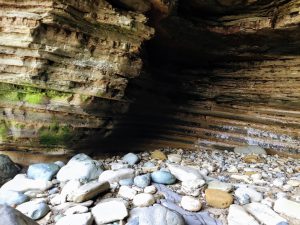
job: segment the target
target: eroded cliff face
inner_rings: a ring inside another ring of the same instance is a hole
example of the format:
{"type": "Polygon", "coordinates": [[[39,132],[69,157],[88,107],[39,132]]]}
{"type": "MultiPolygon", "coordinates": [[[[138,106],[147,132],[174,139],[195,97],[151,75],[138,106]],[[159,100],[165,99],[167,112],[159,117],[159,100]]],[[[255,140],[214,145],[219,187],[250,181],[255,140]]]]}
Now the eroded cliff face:
{"type": "Polygon", "coordinates": [[[0,1],[0,81],[1,87],[0,99],[1,121],[0,126],[1,148],[18,155],[27,151],[51,154],[58,153],[68,154],[75,150],[90,147],[95,149],[134,150],[166,146],[191,148],[228,149],[238,145],[250,144],[259,145],[273,152],[299,154],[300,138],[300,28],[300,0],[261,1],[253,0],[178,0],[131,0],[65,1],[61,0],[37,1],[10,1],[0,1]],[[140,56],[141,48],[148,54],[140,56]],[[146,62],[142,72],[142,61],[146,62]],[[127,113],[130,102],[132,107],[127,113]]]}
{"type": "Polygon", "coordinates": [[[0,109],[1,113],[0,130],[0,141],[2,150],[11,150],[10,154],[19,154],[28,150],[32,153],[63,154],[68,154],[88,137],[97,131],[98,139],[106,137],[112,130],[117,117],[128,110],[128,102],[124,98],[124,94],[128,81],[139,75],[142,65],[140,51],[143,41],[149,39],[154,30],[145,25],[146,17],[139,13],[116,10],[107,2],[103,0],[89,1],[85,0],[77,1],[52,0],[42,1],[29,0],[19,1],[0,1],[0,109]]]}

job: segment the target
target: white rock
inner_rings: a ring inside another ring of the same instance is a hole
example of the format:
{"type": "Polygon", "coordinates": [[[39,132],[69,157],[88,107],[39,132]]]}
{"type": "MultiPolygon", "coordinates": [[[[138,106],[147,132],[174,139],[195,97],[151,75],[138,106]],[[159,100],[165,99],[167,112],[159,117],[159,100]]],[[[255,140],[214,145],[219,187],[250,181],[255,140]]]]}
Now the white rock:
{"type": "Polygon", "coordinates": [[[101,225],[107,223],[113,222],[114,221],[121,220],[128,216],[128,212],[124,203],[120,201],[114,200],[110,200],[112,201],[104,202],[100,203],[96,205],[96,206],[92,208],[92,213],[95,219],[97,225],[101,225]]]}
{"type": "Polygon", "coordinates": [[[83,182],[87,182],[91,180],[97,179],[102,172],[101,165],[98,161],[94,160],[93,160],[88,156],[82,153],[76,155],[70,159],[70,160],[66,165],[61,168],[57,174],[57,179],[61,182],[65,182],[71,180],[79,180],[83,182]]]}
{"type": "Polygon", "coordinates": [[[244,206],[245,209],[251,214],[261,223],[267,225],[279,225],[277,224],[284,225],[288,225],[288,224],[287,220],[283,218],[275,212],[269,207],[263,204],[255,202],[254,202],[244,206]]]}
{"type": "Polygon", "coordinates": [[[70,181],[66,183],[63,187],[60,195],[61,197],[61,203],[62,203],[66,202],[67,198],[73,194],[81,185],[81,184],[79,180],[70,180],[70,181]]]}
{"type": "Polygon", "coordinates": [[[70,193],[67,198],[70,201],[76,202],[78,203],[83,202],[89,200],[93,198],[99,194],[106,191],[110,189],[110,184],[107,182],[92,181],[88,183],[81,186],[75,190],[70,193]]]}
{"type": "Polygon", "coordinates": [[[273,207],[274,201],[274,200],[268,197],[264,199],[261,201],[261,203],[270,207],[271,209],[273,207]]]}
{"type": "Polygon", "coordinates": [[[138,207],[146,207],[154,204],[155,203],[155,199],[154,199],[153,195],[144,193],[143,193],[136,195],[133,199],[133,204],[138,207]]]}
{"type": "Polygon", "coordinates": [[[202,206],[201,201],[199,199],[189,196],[183,196],[181,200],[181,204],[182,208],[184,208],[186,210],[194,212],[200,211],[202,206]]]}
{"type": "Polygon", "coordinates": [[[238,173],[238,169],[234,166],[232,165],[226,170],[230,173],[238,173]]]}
{"type": "Polygon", "coordinates": [[[0,190],[6,190],[23,192],[30,191],[43,191],[47,190],[53,186],[53,185],[50,181],[42,180],[36,180],[30,179],[26,177],[26,174],[19,174],[14,177],[14,178],[3,185],[0,190]]]}
{"type": "Polygon", "coordinates": [[[178,165],[172,164],[167,164],[168,167],[170,171],[178,180],[182,181],[198,179],[202,179],[203,178],[199,170],[197,169],[185,166],[178,165]]]}
{"type": "Polygon", "coordinates": [[[127,186],[121,186],[119,190],[118,195],[122,197],[123,198],[127,199],[132,200],[137,193],[137,191],[127,186]]]}
{"type": "Polygon", "coordinates": [[[286,215],[286,216],[300,220],[300,203],[295,202],[284,198],[279,198],[281,199],[276,200],[274,206],[274,210],[279,213],[282,214],[286,215]]]}
{"type": "Polygon", "coordinates": [[[16,209],[23,213],[25,215],[34,220],[37,220],[45,216],[50,210],[49,206],[47,205],[43,199],[36,199],[19,205],[16,209]]]}
{"type": "Polygon", "coordinates": [[[55,225],[92,225],[93,221],[93,218],[91,213],[84,213],[82,214],[76,214],[70,215],[63,217],[60,219],[58,221],[55,225]]]}
{"type": "Polygon", "coordinates": [[[208,183],[208,187],[206,188],[210,189],[214,189],[221,190],[226,192],[230,192],[233,188],[233,186],[231,184],[218,181],[212,181],[208,183]]]}
{"type": "Polygon", "coordinates": [[[277,178],[273,180],[273,185],[277,187],[282,188],[284,183],[284,181],[282,180],[283,179],[277,178]]]}
{"type": "Polygon", "coordinates": [[[153,185],[151,185],[144,188],[144,193],[151,194],[155,194],[157,191],[156,187],[153,185]]]}
{"type": "Polygon", "coordinates": [[[78,205],[73,207],[72,207],[66,210],[64,214],[67,215],[80,214],[88,212],[89,208],[88,210],[88,207],[80,205],[78,205]]]}
{"type": "Polygon", "coordinates": [[[293,187],[291,185],[287,184],[285,185],[283,185],[282,189],[286,192],[292,191],[293,189],[293,187]]]}
{"type": "Polygon", "coordinates": [[[256,180],[260,180],[262,177],[263,176],[259,173],[254,173],[256,174],[252,174],[251,177],[254,181],[256,180]]]}
{"type": "Polygon", "coordinates": [[[235,204],[231,204],[229,208],[229,213],[227,218],[228,224],[229,225],[259,225],[259,224],[255,219],[255,218],[248,214],[245,209],[241,206],[235,204]]]}
{"type": "Polygon", "coordinates": [[[300,180],[292,179],[290,179],[287,183],[287,184],[293,186],[291,187],[296,187],[300,186],[300,180]]]}
{"type": "Polygon", "coordinates": [[[167,156],[169,161],[173,163],[180,163],[182,159],[181,155],[177,154],[170,154],[167,156]]]}
{"type": "Polygon", "coordinates": [[[205,183],[206,182],[202,179],[196,179],[194,180],[187,180],[182,182],[182,185],[181,190],[187,195],[195,196],[199,196],[200,194],[201,188],[205,183]]]}
{"type": "Polygon", "coordinates": [[[237,189],[234,194],[235,194],[235,196],[239,199],[243,199],[244,197],[244,195],[248,195],[250,199],[251,202],[260,202],[263,198],[263,197],[262,193],[259,192],[252,188],[242,187],[241,187],[237,189]]]}
{"type": "Polygon", "coordinates": [[[116,171],[111,170],[107,170],[102,173],[99,177],[99,181],[102,182],[106,181],[110,183],[113,183],[118,182],[123,179],[133,178],[135,173],[134,169],[126,168],[125,169],[121,169],[116,171]]]}
{"type": "Polygon", "coordinates": [[[266,151],[261,147],[253,145],[249,145],[247,146],[243,146],[235,147],[234,150],[235,153],[244,154],[266,154],[266,151]]]}
{"type": "Polygon", "coordinates": [[[128,165],[127,164],[119,163],[111,163],[110,166],[111,166],[111,170],[117,170],[121,169],[128,168],[128,165]]]}

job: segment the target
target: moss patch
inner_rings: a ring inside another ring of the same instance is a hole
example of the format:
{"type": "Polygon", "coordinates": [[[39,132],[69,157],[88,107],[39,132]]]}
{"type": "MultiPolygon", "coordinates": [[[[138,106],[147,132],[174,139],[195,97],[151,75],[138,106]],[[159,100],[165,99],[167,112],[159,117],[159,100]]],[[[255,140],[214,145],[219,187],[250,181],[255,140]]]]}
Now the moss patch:
{"type": "Polygon", "coordinates": [[[0,121],[0,141],[5,141],[7,139],[8,133],[8,129],[4,121],[0,121]]]}
{"type": "Polygon", "coordinates": [[[58,145],[67,144],[70,140],[72,137],[72,133],[70,128],[66,126],[60,126],[59,124],[55,123],[54,123],[49,127],[45,127],[41,128],[39,134],[39,138],[40,144],[48,146],[54,145],[58,145]]]}

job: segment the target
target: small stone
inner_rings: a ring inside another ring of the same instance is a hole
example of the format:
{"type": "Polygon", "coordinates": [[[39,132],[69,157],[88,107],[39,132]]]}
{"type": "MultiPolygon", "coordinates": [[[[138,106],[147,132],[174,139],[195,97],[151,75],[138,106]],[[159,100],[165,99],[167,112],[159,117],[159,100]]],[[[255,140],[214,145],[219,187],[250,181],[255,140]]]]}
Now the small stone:
{"type": "Polygon", "coordinates": [[[59,166],[53,163],[37,163],[39,164],[34,164],[29,166],[27,173],[28,178],[36,180],[36,179],[40,179],[50,181],[56,175],[60,168],[59,166]]]}
{"type": "Polygon", "coordinates": [[[119,182],[120,180],[133,178],[135,173],[134,169],[126,168],[125,169],[121,169],[116,171],[111,170],[107,170],[102,173],[99,177],[99,181],[102,182],[106,181],[110,183],[111,184],[115,182],[119,182]]]}
{"type": "Polygon", "coordinates": [[[167,158],[165,154],[161,151],[160,150],[156,150],[151,153],[151,157],[152,159],[161,160],[166,160],[167,158]]]}
{"type": "Polygon", "coordinates": [[[125,204],[123,202],[115,200],[110,200],[110,201],[97,204],[96,206],[92,208],[92,213],[95,219],[97,225],[101,225],[107,223],[114,222],[112,221],[122,220],[129,215],[128,214],[125,204]]]}
{"type": "Polygon", "coordinates": [[[122,160],[130,165],[133,165],[139,162],[140,159],[139,158],[136,154],[132,153],[130,153],[126,154],[125,156],[123,156],[122,160]]]}
{"type": "Polygon", "coordinates": [[[235,147],[234,150],[235,153],[244,154],[266,154],[266,151],[262,148],[258,146],[253,145],[249,145],[247,146],[243,146],[235,147]]]}
{"type": "Polygon", "coordinates": [[[136,195],[133,199],[133,204],[137,207],[146,207],[154,204],[155,202],[155,200],[152,194],[150,194],[143,193],[136,195]]]}
{"type": "Polygon", "coordinates": [[[150,174],[146,174],[144,175],[136,176],[134,179],[134,185],[138,186],[136,187],[144,188],[150,185],[151,181],[150,174]]]}
{"type": "Polygon", "coordinates": [[[149,186],[148,186],[144,189],[144,193],[151,194],[155,194],[157,191],[156,187],[153,185],[149,186]]]}
{"type": "Polygon", "coordinates": [[[233,203],[233,199],[232,195],[226,192],[220,190],[210,189],[206,189],[205,193],[205,197],[207,204],[213,207],[218,208],[227,208],[233,203]]]}
{"type": "Polygon", "coordinates": [[[6,204],[13,207],[21,204],[27,201],[29,201],[29,197],[21,192],[12,191],[6,190],[2,190],[4,191],[0,191],[0,204],[6,204]]]}
{"type": "Polygon", "coordinates": [[[223,191],[228,192],[230,192],[233,188],[233,186],[231,184],[218,181],[212,181],[208,183],[208,185],[207,189],[214,189],[223,191]]]}
{"type": "Polygon", "coordinates": [[[262,193],[256,191],[255,189],[251,188],[243,187],[241,187],[237,189],[234,194],[242,205],[244,204],[248,204],[249,203],[248,200],[250,200],[250,202],[260,202],[263,198],[263,197],[262,193]]]}
{"type": "Polygon", "coordinates": [[[227,170],[227,172],[232,173],[238,173],[238,170],[235,166],[231,165],[227,170]]]}
{"type": "Polygon", "coordinates": [[[78,180],[71,180],[67,182],[63,187],[60,195],[51,200],[51,204],[55,204],[53,205],[60,204],[66,202],[67,198],[70,196],[72,196],[73,192],[77,191],[77,190],[81,185],[80,181],[78,180]]]}
{"type": "Polygon", "coordinates": [[[23,213],[25,215],[34,220],[37,220],[45,216],[50,210],[49,206],[44,202],[38,202],[33,200],[33,201],[26,202],[18,206],[17,207],[16,209],[23,213]]]}
{"type": "Polygon", "coordinates": [[[289,192],[293,190],[293,187],[291,185],[287,184],[282,187],[282,188],[285,192],[289,192]]]}
{"type": "Polygon", "coordinates": [[[260,156],[256,155],[248,155],[244,157],[243,158],[244,162],[247,163],[262,163],[263,161],[262,157],[261,159],[260,156]]]}
{"type": "Polygon", "coordinates": [[[201,191],[201,187],[205,184],[205,181],[202,179],[196,179],[194,180],[187,180],[182,182],[182,186],[181,188],[182,192],[186,194],[187,195],[195,196],[199,196],[201,191]]]}
{"type": "Polygon", "coordinates": [[[70,201],[76,202],[78,203],[86,201],[91,199],[95,197],[101,193],[106,191],[110,189],[110,184],[107,182],[92,181],[88,183],[81,186],[70,194],[69,194],[67,199],[70,201]]]}
{"type": "Polygon", "coordinates": [[[169,172],[165,171],[156,171],[151,174],[151,178],[153,182],[161,184],[174,184],[176,181],[176,177],[169,172]]]}
{"type": "Polygon", "coordinates": [[[123,179],[119,181],[119,184],[122,186],[131,186],[135,183],[134,182],[133,178],[129,178],[127,179],[123,179]]]}
{"type": "Polygon", "coordinates": [[[300,186],[300,180],[293,179],[289,179],[291,180],[287,181],[287,184],[293,186],[291,187],[296,187],[300,186]]]}
{"type": "Polygon", "coordinates": [[[97,179],[99,176],[103,171],[101,168],[102,165],[97,161],[92,159],[88,156],[82,153],[76,155],[70,159],[70,160],[66,165],[61,168],[57,174],[57,179],[61,182],[65,182],[71,180],[78,180],[82,182],[86,182],[97,179]]]}
{"type": "Polygon", "coordinates": [[[8,225],[39,225],[38,223],[26,216],[19,211],[7,205],[0,205],[0,211],[1,225],[3,224],[8,225]]]}
{"type": "Polygon", "coordinates": [[[281,198],[277,200],[276,199],[274,206],[274,210],[279,213],[295,219],[300,220],[300,203],[295,202],[287,199],[285,198],[281,198]]]}
{"type": "Polygon", "coordinates": [[[189,180],[199,179],[202,179],[202,174],[201,176],[200,171],[194,168],[190,167],[173,164],[167,164],[168,167],[172,175],[173,174],[178,180],[182,181],[189,180]]]}
{"type": "Polygon", "coordinates": [[[50,189],[53,185],[50,181],[42,180],[36,180],[28,179],[25,174],[18,174],[11,180],[6,183],[1,187],[0,191],[5,190],[9,190],[13,191],[24,192],[28,191],[37,190],[44,191],[50,189]]]}
{"type": "Polygon", "coordinates": [[[201,210],[202,205],[200,200],[196,198],[189,196],[183,196],[181,200],[181,201],[180,205],[181,203],[182,208],[188,211],[196,212],[201,210]]]}
{"type": "Polygon", "coordinates": [[[166,157],[168,157],[168,160],[172,163],[180,163],[182,159],[181,155],[177,154],[170,154],[166,157]]]}
{"type": "Polygon", "coordinates": [[[270,207],[271,209],[273,206],[274,201],[270,198],[266,197],[268,198],[263,199],[261,202],[261,203],[270,207]]]}
{"type": "Polygon", "coordinates": [[[258,220],[258,222],[259,222],[266,225],[288,225],[288,221],[280,216],[269,207],[263,204],[255,202],[254,202],[244,206],[244,208],[258,220]]]}
{"type": "Polygon", "coordinates": [[[128,168],[128,165],[121,163],[111,163],[110,166],[111,166],[111,170],[117,170],[121,169],[128,168]]]}
{"type": "Polygon", "coordinates": [[[287,197],[287,194],[284,192],[277,192],[276,195],[277,200],[278,199],[285,198],[287,197]]]}
{"type": "Polygon", "coordinates": [[[89,208],[88,210],[88,207],[80,205],[79,205],[72,207],[66,210],[64,214],[67,216],[67,215],[80,214],[88,212],[89,208]]]}
{"type": "Polygon", "coordinates": [[[284,181],[282,179],[278,178],[274,179],[272,183],[273,183],[274,186],[281,188],[283,187],[284,181]]]}
{"type": "Polygon", "coordinates": [[[92,214],[90,213],[85,213],[81,214],[76,214],[68,215],[59,219],[57,223],[54,225],[92,225],[94,220],[92,214]]]}
{"type": "Polygon", "coordinates": [[[232,204],[229,208],[229,213],[227,218],[228,224],[229,225],[259,225],[259,224],[255,219],[255,218],[248,214],[246,210],[241,206],[234,204],[232,204]]]}
{"type": "Polygon", "coordinates": [[[251,178],[255,181],[256,180],[260,180],[262,177],[262,175],[258,173],[255,173],[251,175],[251,178]]]}
{"type": "Polygon", "coordinates": [[[0,177],[0,186],[6,182],[10,179],[14,177],[19,171],[19,169],[8,156],[1,154],[0,155],[0,172],[1,170],[0,177]]]}
{"type": "Polygon", "coordinates": [[[137,192],[137,191],[127,186],[121,186],[119,190],[118,195],[122,197],[123,198],[131,200],[136,196],[137,192]]]}

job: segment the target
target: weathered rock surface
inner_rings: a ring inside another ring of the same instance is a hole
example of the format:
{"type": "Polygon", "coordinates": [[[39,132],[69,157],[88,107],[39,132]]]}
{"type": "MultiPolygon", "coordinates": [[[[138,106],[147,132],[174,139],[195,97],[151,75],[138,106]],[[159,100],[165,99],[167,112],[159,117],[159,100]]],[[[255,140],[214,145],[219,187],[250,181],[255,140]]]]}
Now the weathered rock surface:
{"type": "Polygon", "coordinates": [[[10,179],[11,179],[17,174],[19,170],[17,166],[14,163],[8,156],[0,154],[0,172],[1,170],[0,177],[0,186],[10,179]]]}
{"type": "Polygon", "coordinates": [[[0,213],[1,223],[7,225],[39,225],[35,221],[24,215],[22,213],[15,209],[9,206],[5,205],[0,205],[0,213]]]}
{"type": "Polygon", "coordinates": [[[255,219],[254,217],[253,217],[241,206],[233,204],[229,207],[229,211],[227,221],[228,221],[228,225],[259,225],[259,224],[255,219]]]}

